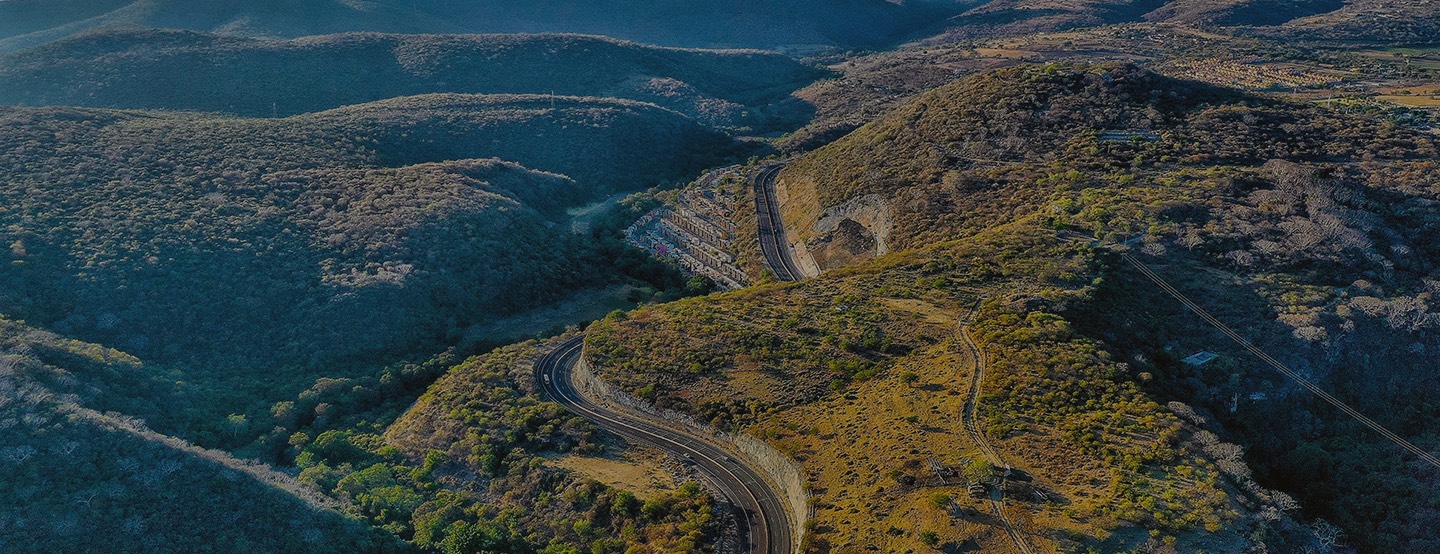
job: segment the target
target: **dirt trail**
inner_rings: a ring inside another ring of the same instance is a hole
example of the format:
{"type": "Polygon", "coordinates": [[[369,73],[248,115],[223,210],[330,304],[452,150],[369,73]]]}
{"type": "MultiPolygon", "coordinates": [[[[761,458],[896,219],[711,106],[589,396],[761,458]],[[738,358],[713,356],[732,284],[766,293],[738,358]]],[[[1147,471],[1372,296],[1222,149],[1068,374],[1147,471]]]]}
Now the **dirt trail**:
{"type": "MultiPolygon", "coordinates": [[[[958,338],[973,368],[962,416],[966,432],[988,462],[993,466],[1004,470],[1010,467],[990,443],[979,426],[977,415],[979,396],[988,362],[984,352],[973,339],[968,330],[968,317],[958,322],[958,338]]],[[[1019,551],[1025,554],[1037,554],[1035,549],[1013,523],[1005,512],[1003,490],[999,485],[990,487],[989,499],[993,511],[1019,551]]]]}

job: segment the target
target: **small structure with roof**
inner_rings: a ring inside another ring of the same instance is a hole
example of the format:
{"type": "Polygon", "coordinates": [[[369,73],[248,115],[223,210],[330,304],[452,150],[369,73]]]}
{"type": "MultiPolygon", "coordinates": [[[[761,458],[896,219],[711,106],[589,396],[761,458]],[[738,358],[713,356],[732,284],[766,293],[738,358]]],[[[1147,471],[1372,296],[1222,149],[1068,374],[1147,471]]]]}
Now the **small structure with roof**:
{"type": "Polygon", "coordinates": [[[1196,367],[1202,366],[1218,358],[1217,354],[1207,351],[1199,351],[1187,357],[1182,360],[1185,364],[1196,367]]]}

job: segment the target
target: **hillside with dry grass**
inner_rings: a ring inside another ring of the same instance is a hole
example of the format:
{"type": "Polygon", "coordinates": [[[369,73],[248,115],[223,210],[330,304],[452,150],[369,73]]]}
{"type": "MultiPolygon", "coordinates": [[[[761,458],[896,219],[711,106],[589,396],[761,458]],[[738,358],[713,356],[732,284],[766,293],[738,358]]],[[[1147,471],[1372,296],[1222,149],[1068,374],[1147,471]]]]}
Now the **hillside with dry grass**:
{"type": "Polygon", "coordinates": [[[1259,545],[1286,552],[1330,541],[1333,529],[1344,529],[1347,543],[1367,553],[1426,547],[1429,509],[1434,471],[1244,355],[1098,244],[1121,242],[1258,343],[1405,437],[1434,449],[1435,435],[1424,423],[1435,379],[1423,370],[1438,309],[1432,299],[1436,255],[1423,237],[1435,224],[1434,137],[1395,122],[1175,81],[1128,66],[1049,65],[1000,70],[937,89],[829,146],[797,159],[782,173],[786,222],[822,253],[825,219],[851,219],[850,232],[866,233],[881,221],[889,250],[842,259],[820,278],[693,299],[608,318],[592,327],[586,347],[606,375],[636,395],[718,426],[763,436],[797,458],[811,480],[815,503],[814,551],[901,550],[932,545],[1002,549],[1009,541],[985,505],[938,481],[931,462],[987,476],[981,447],[963,429],[967,377],[978,367],[955,333],[963,319],[988,363],[977,407],[986,434],[1004,458],[1031,478],[1010,491],[1012,518],[1036,544],[1105,551],[1239,551],[1259,545]],[[1343,476],[1342,465],[1379,456],[1389,462],[1363,473],[1387,484],[1377,490],[1343,476]],[[1352,509],[1384,498],[1406,498],[1404,513],[1352,509]],[[1197,368],[1180,360],[1199,349],[1221,352],[1221,362],[1197,368]],[[1410,393],[1381,385],[1405,382],[1410,393]]]}
{"type": "Polygon", "coordinates": [[[780,176],[787,197],[781,208],[792,238],[803,240],[825,268],[879,253],[881,243],[892,252],[974,232],[995,222],[1035,212],[1055,187],[1070,187],[1087,172],[1123,172],[1150,166],[1207,168],[1218,165],[1255,165],[1273,158],[1324,162],[1340,155],[1357,158],[1407,155],[1419,136],[1377,118],[1344,118],[1335,112],[1163,77],[1128,65],[1101,66],[1054,64],[996,70],[939,87],[835,142],[798,158],[780,176]],[[847,241],[835,232],[846,219],[858,223],[848,228],[870,240],[847,241]],[[833,243],[835,263],[827,263],[825,252],[833,243]],[[854,250],[846,244],[864,245],[868,250],[854,250]]]}
{"type": "Polygon", "coordinates": [[[1162,21],[1202,27],[1269,26],[1282,25],[1301,18],[1325,14],[1342,8],[1346,3],[1341,0],[1310,1],[1306,0],[1175,0],[1147,14],[1144,18],[1154,21],[1162,21]]]}
{"type": "Polygon", "coordinates": [[[962,42],[988,38],[1011,37],[1018,38],[1036,34],[1127,25],[1143,22],[1158,22],[1243,35],[1334,43],[1387,44],[1429,44],[1435,41],[1436,10],[1431,3],[1394,0],[1096,0],[1070,1],[1041,0],[991,0],[974,6],[946,20],[940,30],[926,40],[937,43],[962,42]]]}
{"type": "Polygon", "coordinates": [[[748,495],[775,532],[769,499],[783,502],[803,554],[929,553],[1336,554],[1440,553],[1440,471],[1423,452],[1440,452],[1440,244],[1439,7],[1425,0],[476,0],[193,0],[0,0],[0,552],[340,552],[480,554],[739,554],[748,495]],[[549,400],[534,381],[536,360],[584,334],[583,390],[727,444],[716,455],[637,444],[549,400]],[[774,197],[797,263],[815,277],[780,283],[762,255],[753,177],[776,174],[774,197]],[[704,475],[755,468],[763,484],[704,475]],[[699,266],[734,283],[685,272],[699,266]]]}
{"type": "Polygon", "coordinates": [[[671,304],[605,320],[591,327],[586,349],[608,378],[661,406],[682,410],[722,428],[741,429],[771,441],[798,461],[809,478],[816,517],[807,539],[809,552],[897,551],[934,547],[1013,549],[986,502],[969,498],[963,484],[993,471],[963,427],[963,407],[976,360],[966,356],[956,325],[986,295],[970,323],[991,360],[979,403],[983,428],[1028,481],[1008,484],[1006,508],[1030,542],[1043,548],[1120,550],[1140,547],[1151,529],[1190,548],[1234,548],[1258,521],[1249,511],[1268,497],[1245,492],[1216,466],[1196,438],[1201,431],[1158,406],[1135,382],[1135,376],[1099,343],[1075,333],[1063,314],[1091,298],[1101,265],[1085,247],[1063,243],[1031,221],[993,231],[973,239],[894,256],[795,285],[777,285],[671,304]],[[932,460],[958,472],[943,483],[932,472],[932,460]],[[973,267],[976,259],[998,260],[992,265],[973,267]]]}

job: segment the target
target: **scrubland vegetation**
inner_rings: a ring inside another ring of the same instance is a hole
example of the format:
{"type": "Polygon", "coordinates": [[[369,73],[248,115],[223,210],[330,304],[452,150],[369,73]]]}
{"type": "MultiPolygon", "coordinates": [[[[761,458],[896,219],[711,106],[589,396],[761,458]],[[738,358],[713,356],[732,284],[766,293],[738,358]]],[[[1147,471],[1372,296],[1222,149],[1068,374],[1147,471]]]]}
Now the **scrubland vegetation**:
{"type": "Polygon", "coordinates": [[[891,251],[932,243],[988,226],[991,222],[1034,212],[1057,190],[1094,186],[1093,174],[1107,175],[1108,183],[1125,184],[1151,167],[1209,168],[1257,165],[1271,159],[1322,162],[1342,157],[1356,160],[1421,158],[1434,149],[1421,132],[1379,118],[1349,117],[1323,108],[1298,105],[1162,77],[1130,66],[1072,66],[1054,64],[996,70],[941,87],[838,141],[798,159],[781,176],[800,198],[786,204],[784,216],[797,236],[819,246],[814,225],[829,208],[876,193],[886,198],[892,227],[887,230],[891,251]],[[1105,130],[1127,130],[1155,140],[1105,141],[1100,137],[1105,130]]]}
{"type": "Polygon", "coordinates": [[[197,448],[185,441],[148,430],[143,421],[111,411],[99,412],[87,406],[106,405],[99,391],[82,380],[98,371],[132,376],[144,370],[133,356],[94,344],[68,340],[15,321],[0,319],[0,459],[7,477],[0,481],[0,495],[11,500],[0,514],[0,547],[9,552],[99,551],[126,552],[189,552],[238,549],[277,552],[348,552],[358,550],[384,551],[397,543],[340,514],[337,504],[296,485],[289,477],[261,465],[238,460],[227,453],[197,448]]]}
{"type": "MultiPolygon", "coordinates": [[[[13,109],[6,112],[0,204],[6,271],[0,278],[0,310],[57,332],[114,345],[169,373],[167,388],[210,398],[188,410],[133,413],[175,425],[214,424],[227,413],[259,415],[253,401],[298,393],[316,377],[355,374],[334,366],[451,343],[470,323],[564,298],[579,285],[607,282],[594,268],[617,262],[613,248],[555,225],[565,208],[617,189],[632,189],[687,173],[730,142],[674,114],[645,105],[607,100],[452,95],[410,98],[281,120],[220,119],[167,113],[13,109]],[[642,157],[639,144],[667,135],[678,156],[642,157]],[[521,160],[530,167],[491,159],[427,163],[490,154],[521,160]],[[575,147],[561,153],[544,145],[572,140],[575,147]],[[574,179],[536,169],[574,173],[574,179]]],[[[211,445],[217,438],[190,435],[211,445]]]]}
{"type": "MultiPolygon", "coordinates": [[[[96,531],[124,530],[85,541],[139,540],[137,550],[196,551],[207,535],[224,549],[365,551],[408,548],[468,552],[483,548],[559,552],[576,545],[608,553],[632,546],[654,552],[697,550],[718,532],[709,496],[692,487],[647,502],[537,464],[539,451],[568,451],[567,434],[468,445],[454,459],[495,481],[489,493],[435,473],[447,457],[388,448],[378,434],[436,377],[459,355],[499,339],[470,334],[473,325],[568,298],[578,288],[630,283],[662,299],[688,285],[675,271],[619,244],[618,231],[644,204],[622,203],[577,235],[568,225],[567,208],[690,175],[705,164],[741,150],[728,137],[655,105],[615,99],[451,94],[402,98],[288,118],[263,120],[167,112],[10,108],[0,114],[8,131],[0,141],[0,215],[5,271],[0,274],[0,311],[48,330],[16,326],[13,334],[44,337],[23,350],[62,370],[43,374],[65,410],[18,397],[6,406],[7,421],[21,421],[13,454],[23,459],[6,498],[53,498],[5,521],[5,542],[43,551],[96,531]],[[291,484],[283,490],[206,460],[185,441],[226,448],[299,471],[299,481],[258,464],[256,470],[291,484]],[[95,496],[118,518],[104,523],[58,514],[74,495],[95,496]],[[167,470],[135,487],[110,486],[156,462],[167,470]],[[200,518],[196,525],[169,534],[153,532],[165,517],[200,518]],[[489,448],[505,458],[513,447],[531,449],[521,460],[483,460],[489,448]],[[134,419],[184,439],[130,432],[134,419]],[[52,472],[86,474],[95,480],[43,481],[52,472]],[[183,482],[161,487],[172,473],[194,466],[183,482]],[[79,337],[125,351],[75,343],[62,336],[79,337]],[[508,518],[490,500],[510,496],[508,518]],[[165,503],[182,515],[145,508],[165,503]],[[111,460],[109,451],[142,449],[111,460]],[[67,455],[34,459],[60,447],[67,455]],[[532,510],[552,497],[555,509],[532,510]],[[99,420],[74,414],[116,413],[99,420]]],[[[557,406],[543,404],[528,415],[504,412],[522,428],[564,415],[557,406]]]]}

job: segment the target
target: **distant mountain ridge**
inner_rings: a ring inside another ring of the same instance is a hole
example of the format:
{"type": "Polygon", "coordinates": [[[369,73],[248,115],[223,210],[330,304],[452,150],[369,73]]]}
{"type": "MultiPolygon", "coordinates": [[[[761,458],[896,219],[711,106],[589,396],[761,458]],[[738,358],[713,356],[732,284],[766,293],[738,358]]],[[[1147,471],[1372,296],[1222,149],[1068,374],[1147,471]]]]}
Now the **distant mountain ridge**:
{"type": "Polygon", "coordinates": [[[1408,2],[1403,0],[1063,0],[990,0],[952,17],[930,41],[945,42],[978,38],[1012,36],[1145,21],[1170,23],[1203,28],[1230,28],[1240,32],[1289,38],[1354,42],[1403,43],[1429,43],[1437,40],[1436,30],[1440,28],[1440,8],[1432,4],[1408,2]]]}
{"type": "Polygon", "coordinates": [[[719,2],[704,0],[657,1],[653,0],[541,0],[537,1],[491,0],[464,2],[453,0],[391,0],[369,1],[308,0],[254,0],[243,2],[212,0],[137,0],[127,3],[114,0],[0,0],[0,51],[14,50],[40,44],[108,25],[125,24],[159,28],[177,28],[264,37],[291,37],[357,31],[408,33],[510,33],[565,32],[598,34],[673,46],[770,48],[797,45],[849,48],[889,43],[942,17],[952,6],[945,1],[883,0],[727,0],[719,2]]]}
{"type": "Polygon", "coordinates": [[[1301,39],[1415,43],[1433,42],[1440,25],[1440,7],[1400,0],[1015,0],[778,0],[673,1],[641,0],[542,0],[531,2],[492,0],[464,3],[453,0],[368,1],[308,0],[254,0],[246,2],[155,0],[0,0],[0,52],[12,52],[114,25],[183,29],[249,37],[284,38],[362,31],[390,33],[573,33],[594,34],[669,46],[777,49],[804,52],[885,46],[929,36],[944,41],[1058,31],[1109,24],[1157,21],[1204,27],[1225,27],[1301,39]]]}
{"type": "Polygon", "coordinates": [[[191,32],[129,29],[88,33],[0,58],[0,103],[210,111],[250,116],[285,116],[395,97],[431,93],[524,93],[613,97],[650,102],[676,110],[711,126],[765,125],[762,119],[783,116],[773,104],[788,101],[788,93],[826,74],[821,70],[774,53],[749,50],[714,51],[655,47],[600,37],[573,35],[402,35],[367,33],[319,36],[293,40],[267,40],[191,32]]]}
{"type": "Polygon", "coordinates": [[[1146,19],[1181,23],[1200,26],[1266,26],[1281,25],[1300,18],[1318,15],[1340,9],[1346,4],[1343,0],[1173,0],[1146,15],[1146,19]]]}

